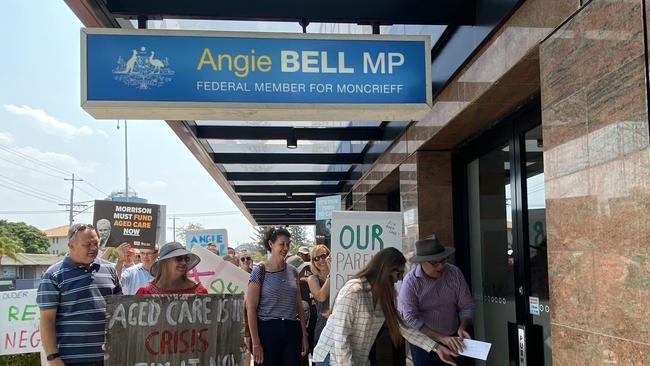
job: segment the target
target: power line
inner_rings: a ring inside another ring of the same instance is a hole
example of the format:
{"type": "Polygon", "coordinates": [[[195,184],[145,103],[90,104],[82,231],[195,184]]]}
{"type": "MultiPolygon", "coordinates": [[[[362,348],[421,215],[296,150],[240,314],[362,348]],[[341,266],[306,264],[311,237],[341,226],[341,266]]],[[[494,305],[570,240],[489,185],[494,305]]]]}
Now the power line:
{"type": "Polygon", "coordinates": [[[0,149],[15,155],[32,162],[43,167],[54,171],[60,174],[69,175],[73,173],[66,170],[44,162],[38,160],[30,156],[5,146],[0,146],[0,149]]]}
{"type": "Polygon", "coordinates": [[[20,164],[20,163],[1,157],[0,156],[0,160],[6,161],[19,167],[22,168],[35,172],[52,177],[60,179],[64,177],[63,175],[55,175],[32,167],[28,167],[20,164]]]}
{"type": "Polygon", "coordinates": [[[54,194],[32,187],[22,182],[13,179],[6,176],[0,175],[0,179],[4,179],[17,185],[22,189],[26,190],[27,191],[31,191],[36,194],[37,194],[54,199],[58,200],[62,200],[66,199],[61,197],[63,196],[58,196],[54,194]]]}
{"type": "Polygon", "coordinates": [[[26,195],[52,203],[58,204],[59,203],[55,200],[45,197],[34,194],[30,192],[23,191],[16,187],[7,185],[0,182],[0,186],[26,195]]]}
{"type": "MultiPolygon", "coordinates": [[[[38,160],[30,156],[5,146],[0,146],[0,150],[1,149],[7,152],[15,155],[21,158],[29,161],[44,168],[49,169],[57,173],[62,175],[67,176],[74,174],[74,173],[65,169],[57,167],[51,164],[46,163],[38,160]]],[[[81,178],[87,184],[92,188],[107,196],[110,195],[98,188],[96,186],[85,179],[81,178]]],[[[56,178],[64,178],[62,177],[56,176],[56,178]]]]}

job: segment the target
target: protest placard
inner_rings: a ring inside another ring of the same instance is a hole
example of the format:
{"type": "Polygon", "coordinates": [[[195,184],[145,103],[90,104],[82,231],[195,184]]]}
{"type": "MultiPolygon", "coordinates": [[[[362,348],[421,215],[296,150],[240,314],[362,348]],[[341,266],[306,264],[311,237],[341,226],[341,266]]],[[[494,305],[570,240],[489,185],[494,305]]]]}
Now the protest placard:
{"type": "Polygon", "coordinates": [[[393,247],[402,250],[402,214],[398,212],[371,212],[333,211],[332,216],[331,257],[332,258],[330,275],[333,280],[333,284],[330,288],[330,305],[334,300],[338,292],[351,276],[363,269],[366,265],[379,250],[389,247],[393,247]]]}
{"type": "Polygon", "coordinates": [[[6,355],[37,352],[41,352],[41,342],[39,328],[40,312],[36,301],[37,289],[0,292],[0,355],[6,355]]]}
{"type": "Polygon", "coordinates": [[[148,249],[155,246],[157,238],[157,232],[158,214],[160,210],[160,206],[151,204],[113,201],[100,200],[96,200],[94,204],[94,211],[93,222],[98,234],[100,241],[100,248],[109,247],[115,247],[125,242],[129,243],[132,247],[148,249]]]}
{"type": "Polygon", "coordinates": [[[227,254],[228,238],[228,234],[226,229],[206,229],[202,230],[190,230],[186,232],[186,246],[189,251],[196,245],[205,247],[211,242],[218,246],[220,254],[223,255],[227,254]]]}
{"type": "Polygon", "coordinates": [[[197,255],[201,258],[201,262],[188,273],[188,276],[196,282],[201,282],[209,293],[222,294],[236,294],[245,293],[248,285],[250,274],[242,269],[226,261],[203,247],[197,245],[192,248],[191,252],[197,255]]]}
{"type": "Polygon", "coordinates": [[[105,366],[147,366],[154,365],[177,366],[240,366],[244,304],[243,295],[177,295],[112,296],[107,299],[107,318],[106,355],[105,366]]]}

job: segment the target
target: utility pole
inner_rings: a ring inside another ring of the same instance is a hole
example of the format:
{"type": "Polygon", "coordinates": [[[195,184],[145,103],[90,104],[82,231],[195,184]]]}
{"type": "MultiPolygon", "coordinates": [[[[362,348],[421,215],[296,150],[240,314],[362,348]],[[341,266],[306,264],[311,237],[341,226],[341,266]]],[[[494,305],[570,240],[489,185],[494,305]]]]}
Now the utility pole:
{"type": "Polygon", "coordinates": [[[128,142],[127,138],[128,134],[127,120],[124,120],[125,144],[125,196],[128,203],[129,201],[129,185],[128,180],[129,182],[128,173],[128,142]]]}
{"type": "Polygon", "coordinates": [[[168,219],[171,219],[173,223],[173,240],[171,241],[176,241],[176,221],[177,217],[173,216],[168,219]]]}
{"type": "Polygon", "coordinates": [[[71,179],[64,178],[64,180],[69,181],[71,181],[70,198],[69,204],[60,204],[61,206],[65,206],[69,207],[69,225],[73,225],[74,219],[75,207],[84,207],[87,205],[81,204],[75,204],[74,201],[74,192],[75,182],[78,181],[80,182],[84,180],[75,178],[74,173],[73,173],[71,179]]]}

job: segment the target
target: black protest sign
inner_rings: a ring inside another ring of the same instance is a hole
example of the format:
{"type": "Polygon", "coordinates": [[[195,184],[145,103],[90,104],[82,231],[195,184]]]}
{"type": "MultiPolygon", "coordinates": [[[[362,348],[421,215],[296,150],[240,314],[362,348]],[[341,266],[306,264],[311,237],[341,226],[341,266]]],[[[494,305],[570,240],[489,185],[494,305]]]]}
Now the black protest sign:
{"type": "Polygon", "coordinates": [[[99,236],[100,242],[100,247],[115,247],[125,242],[136,248],[154,248],[156,241],[156,236],[158,217],[160,206],[151,204],[96,200],[94,206],[94,213],[93,222],[99,236]]]}
{"type": "Polygon", "coordinates": [[[159,295],[137,296],[110,296],[107,301],[106,346],[106,366],[240,366],[244,307],[243,293],[236,295],[159,295]]]}

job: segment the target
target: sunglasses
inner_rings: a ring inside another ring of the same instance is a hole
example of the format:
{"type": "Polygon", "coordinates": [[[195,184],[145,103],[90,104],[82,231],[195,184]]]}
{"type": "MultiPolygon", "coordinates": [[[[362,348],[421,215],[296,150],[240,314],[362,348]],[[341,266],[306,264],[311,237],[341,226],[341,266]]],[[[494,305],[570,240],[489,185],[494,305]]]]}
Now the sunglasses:
{"type": "Polygon", "coordinates": [[[182,261],[189,263],[190,261],[190,257],[189,255],[186,255],[182,256],[177,256],[173,258],[178,262],[184,262],[182,261]]]}
{"type": "Polygon", "coordinates": [[[89,224],[79,224],[79,225],[75,227],[69,235],[69,238],[70,240],[75,237],[75,236],[78,232],[82,232],[86,230],[87,229],[95,229],[93,225],[89,224]]]}
{"type": "Polygon", "coordinates": [[[243,262],[252,260],[251,259],[251,257],[241,257],[240,260],[243,262]]]}
{"type": "Polygon", "coordinates": [[[326,258],[330,255],[328,254],[321,254],[323,255],[314,256],[313,258],[314,262],[318,262],[322,260],[326,260],[326,258]]]}

